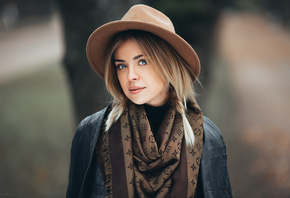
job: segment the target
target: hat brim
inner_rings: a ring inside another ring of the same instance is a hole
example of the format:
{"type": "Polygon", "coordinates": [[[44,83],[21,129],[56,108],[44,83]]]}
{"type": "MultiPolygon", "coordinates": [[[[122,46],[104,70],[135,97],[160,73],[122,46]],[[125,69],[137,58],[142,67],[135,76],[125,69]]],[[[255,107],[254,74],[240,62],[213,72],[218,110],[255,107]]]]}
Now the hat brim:
{"type": "Polygon", "coordinates": [[[123,21],[119,20],[108,23],[100,27],[94,31],[91,35],[88,40],[86,49],[88,61],[94,70],[100,77],[104,78],[105,58],[105,54],[108,46],[110,42],[116,34],[123,31],[132,30],[140,30],[149,32],[154,34],[158,36],[164,40],[171,45],[176,52],[185,60],[188,65],[192,68],[191,75],[193,82],[197,78],[200,72],[200,62],[198,57],[196,53],[192,47],[181,37],[175,33],[167,29],[149,22],[141,21],[123,21]]]}

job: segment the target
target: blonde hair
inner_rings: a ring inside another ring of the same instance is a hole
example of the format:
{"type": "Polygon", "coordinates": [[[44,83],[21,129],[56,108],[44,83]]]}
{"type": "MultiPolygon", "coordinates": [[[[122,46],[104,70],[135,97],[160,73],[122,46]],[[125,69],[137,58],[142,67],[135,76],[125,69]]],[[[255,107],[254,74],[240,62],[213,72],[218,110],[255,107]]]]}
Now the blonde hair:
{"type": "Polygon", "coordinates": [[[196,104],[196,100],[194,94],[194,90],[191,75],[194,75],[189,66],[171,46],[165,41],[155,35],[148,32],[136,30],[129,30],[131,31],[120,32],[111,42],[106,54],[105,73],[104,77],[108,92],[113,96],[112,110],[109,115],[106,124],[106,131],[108,131],[112,124],[119,119],[126,107],[128,99],[123,92],[118,80],[116,68],[114,64],[114,53],[125,41],[130,40],[135,41],[139,46],[145,57],[154,65],[153,69],[154,73],[166,83],[170,84],[170,89],[169,91],[171,103],[182,116],[185,134],[185,138],[187,145],[194,145],[194,133],[186,117],[187,106],[185,105],[189,102],[196,104]]]}

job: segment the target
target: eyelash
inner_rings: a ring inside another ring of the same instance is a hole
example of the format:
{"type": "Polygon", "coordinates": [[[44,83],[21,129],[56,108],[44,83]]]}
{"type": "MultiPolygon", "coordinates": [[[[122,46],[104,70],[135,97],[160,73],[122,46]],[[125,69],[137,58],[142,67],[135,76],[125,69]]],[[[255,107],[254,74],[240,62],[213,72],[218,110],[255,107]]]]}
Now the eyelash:
{"type": "Polygon", "coordinates": [[[123,64],[119,64],[115,67],[119,70],[121,70],[127,67],[127,66],[123,64]],[[124,68],[121,68],[122,67],[124,68]]]}
{"type": "MultiPolygon", "coordinates": [[[[142,59],[138,61],[138,64],[141,66],[147,65],[147,61],[144,59],[142,59]],[[145,62],[143,64],[139,62],[145,62]]],[[[119,64],[115,66],[117,67],[116,68],[119,70],[125,69],[127,66],[124,64],[119,64]]]]}
{"type": "Polygon", "coordinates": [[[138,61],[138,64],[143,66],[146,65],[147,65],[147,61],[144,59],[142,59],[138,61]],[[141,60],[142,61],[146,62],[144,64],[140,64],[141,60]]]}

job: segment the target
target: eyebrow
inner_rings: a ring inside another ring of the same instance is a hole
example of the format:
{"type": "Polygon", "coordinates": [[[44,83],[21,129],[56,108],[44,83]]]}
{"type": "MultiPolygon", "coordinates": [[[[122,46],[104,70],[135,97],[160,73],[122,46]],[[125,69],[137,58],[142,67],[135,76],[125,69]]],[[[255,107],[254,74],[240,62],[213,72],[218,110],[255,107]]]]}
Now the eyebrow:
{"type": "MultiPolygon", "coordinates": [[[[138,55],[134,57],[133,56],[133,60],[136,60],[144,56],[142,55],[144,54],[139,54],[141,55],[138,55]]],[[[119,59],[115,59],[115,62],[126,62],[123,60],[119,59]]]]}

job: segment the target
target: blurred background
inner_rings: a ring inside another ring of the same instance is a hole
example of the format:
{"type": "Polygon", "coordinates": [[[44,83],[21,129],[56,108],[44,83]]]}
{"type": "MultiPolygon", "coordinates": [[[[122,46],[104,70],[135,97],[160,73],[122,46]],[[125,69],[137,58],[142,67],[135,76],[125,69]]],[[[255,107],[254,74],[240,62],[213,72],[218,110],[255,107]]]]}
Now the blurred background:
{"type": "Polygon", "coordinates": [[[119,19],[133,4],[142,3],[155,7],[169,16],[172,20],[178,33],[190,43],[200,57],[202,68],[200,79],[202,85],[197,85],[198,100],[205,115],[214,121],[221,130],[227,146],[229,171],[233,194],[235,198],[290,197],[290,101],[290,1],[286,0],[154,0],[150,1],[126,0],[42,0],[0,0],[0,197],[36,197],[51,198],[64,197],[68,180],[70,148],[75,129],[80,120],[107,105],[111,99],[106,92],[103,81],[93,71],[86,60],[85,49],[86,41],[94,29],[109,21],[119,19]]]}

